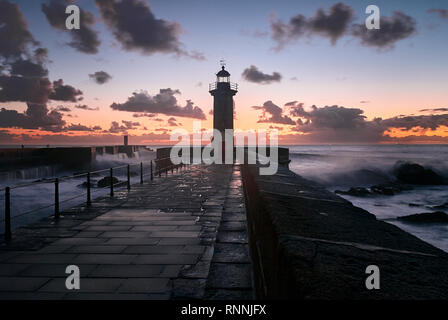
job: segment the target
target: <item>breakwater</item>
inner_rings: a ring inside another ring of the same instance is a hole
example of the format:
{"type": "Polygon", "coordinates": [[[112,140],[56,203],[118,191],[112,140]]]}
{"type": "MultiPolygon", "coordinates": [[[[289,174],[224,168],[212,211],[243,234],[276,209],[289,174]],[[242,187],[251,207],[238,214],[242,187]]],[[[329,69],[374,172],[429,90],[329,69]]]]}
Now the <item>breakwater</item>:
{"type": "Polygon", "coordinates": [[[393,225],[377,220],[375,216],[364,210],[354,206],[350,202],[295,174],[286,167],[280,167],[276,175],[260,176],[256,165],[243,165],[242,172],[246,203],[250,251],[254,268],[255,291],[258,298],[273,299],[448,299],[448,277],[445,272],[448,266],[448,254],[415,237],[393,225]],[[378,266],[380,273],[380,288],[371,290],[366,288],[366,270],[369,265],[378,266]]]}
{"type": "Polygon", "coordinates": [[[87,168],[91,162],[95,159],[97,155],[123,153],[129,157],[133,156],[134,152],[145,149],[145,146],[135,145],[115,145],[111,146],[62,147],[32,148],[8,148],[0,149],[0,168],[7,168],[8,170],[26,167],[33,167],[53,165],[61,165],[67,168],[87,168]]]}

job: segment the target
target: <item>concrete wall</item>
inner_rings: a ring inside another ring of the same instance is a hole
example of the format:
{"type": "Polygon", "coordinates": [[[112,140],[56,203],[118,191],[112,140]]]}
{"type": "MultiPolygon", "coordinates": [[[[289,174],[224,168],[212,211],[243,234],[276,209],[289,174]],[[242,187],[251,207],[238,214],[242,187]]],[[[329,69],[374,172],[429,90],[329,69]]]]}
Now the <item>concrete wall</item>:
{"type": "Polygon", "coordinates": [[[350,202],[295,174],[283,166],[275,176],[259,176],[257,165],[244,165],[242,169],[248,224],[249,240],[251,255],[254,266],[254,278],[257,297],[263,299],[448,299],[448,254],[386,222],[378,221],[375,216],[362,209],[353,206],[350,202]],[[367,276],[365,270],[368,265],[377,265],[380,269],[380,290],[367,290],[365,283],[367,276]]]}

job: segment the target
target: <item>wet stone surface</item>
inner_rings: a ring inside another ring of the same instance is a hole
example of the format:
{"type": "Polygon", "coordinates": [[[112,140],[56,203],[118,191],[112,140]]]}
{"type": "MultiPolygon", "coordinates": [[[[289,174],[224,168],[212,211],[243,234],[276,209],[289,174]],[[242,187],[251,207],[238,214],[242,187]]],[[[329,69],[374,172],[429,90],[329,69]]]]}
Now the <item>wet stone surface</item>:
{"type": "Polygon", "coordinates": [[[232,298],[251,295],[251,273],[245,230],[245,217],[239,168],[225,165],[191,167],[173,174],[132,186],[131,190],[121,189],[115,190],[115,198],[103,197],[95,199],[91,207],[79,206],[62,212],[59,222],[50,217],[31,225],[14,230],[12,242],[0,244],[0,299],[175,299],[215,297],[232,298]],[[65,284],[65,267],[71,264],[78,265],[81,273],[81,290],[67,290],[65,284]],[[228,287],[224,279],[230,280],[228,287]],[[228,272],[233,272],[230,279],[228,272]]]}

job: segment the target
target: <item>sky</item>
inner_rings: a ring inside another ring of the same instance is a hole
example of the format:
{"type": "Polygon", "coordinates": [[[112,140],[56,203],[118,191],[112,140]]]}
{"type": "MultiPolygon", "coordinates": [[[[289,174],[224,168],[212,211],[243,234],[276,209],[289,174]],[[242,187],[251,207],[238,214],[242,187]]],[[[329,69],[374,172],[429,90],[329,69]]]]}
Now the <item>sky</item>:
{"type": "Polygon", "coordinates": [[[213,98],[208,91],[208,85],[216,80],[215,74],[221,68],[220,61],[224,60],[232,82],[238,83],[239,89],[235,97],[235,129],[239,130],[278,129],[280,144],[375,143],[448,143],[448,42],[445,37],[448,30],[448,2],[441,0],[308,1],[266,0],[223,1],[209,0],[45,0],[0,0],[0,144],[48,144],[57,145],[78,144],[87,145],[121,143],[123,135],[128,134],[131,144],[169,144],[170,133],[179,128],[192,131],[194,121],[201,121],[202,128],[210,129],[213,125],[213,98]],[[80,30],[67,30],[65,7],[75,3],[81,10],[80,30]],[[372,3],[380,9],[380,30],[366,30],[366,7],[372,3]]]}

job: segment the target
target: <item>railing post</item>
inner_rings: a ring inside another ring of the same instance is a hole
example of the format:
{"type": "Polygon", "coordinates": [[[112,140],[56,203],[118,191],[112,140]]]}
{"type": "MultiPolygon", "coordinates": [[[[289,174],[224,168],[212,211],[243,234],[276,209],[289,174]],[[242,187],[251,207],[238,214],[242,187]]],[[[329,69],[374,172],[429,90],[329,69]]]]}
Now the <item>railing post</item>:
{"type": "Polygon", "coordinates": [[[4,236],[6,241],[10,240],[11,238],[11,228],[10,203],[10,187],[6,187],[5,190],[5,232],[4,236]]]}
{"type": "Polygon", "coordinates": [[[140,184],[143,184],[143,162],[141,162],[140,165],[140,184]]]}
{"type": "Polygon", "coordinates": [[[91,206],[91,185],[90,176],[90,172],[88,172],[87,175],[87,206],[91,206]]]}
{"type": "Polygon", "coordinates": [[[130,178],[130,166],[128,163],[127,168],[127,190],[130,190],[131,189],[130,178]]]}
{"type": "Polygon", "coordinates": [[[154,179],[153,174],[153,162],[151,159],[150,164],[150,177],[151,181],[153,181],[153,177],[154,179]]]}
{"type": "Polygon", "coordinates": [[[59,180],[57,177],[55,180],[55,196],[54,211],[54,215],[55,219],[59,219],[60,215],[59,206],[59,180]]]}
{"type": "Polygon", "coordinates": [[[113,170],[114,169],[110,168],[110,197],[113,197],[114,196],[113,181],[113,170]]]}

